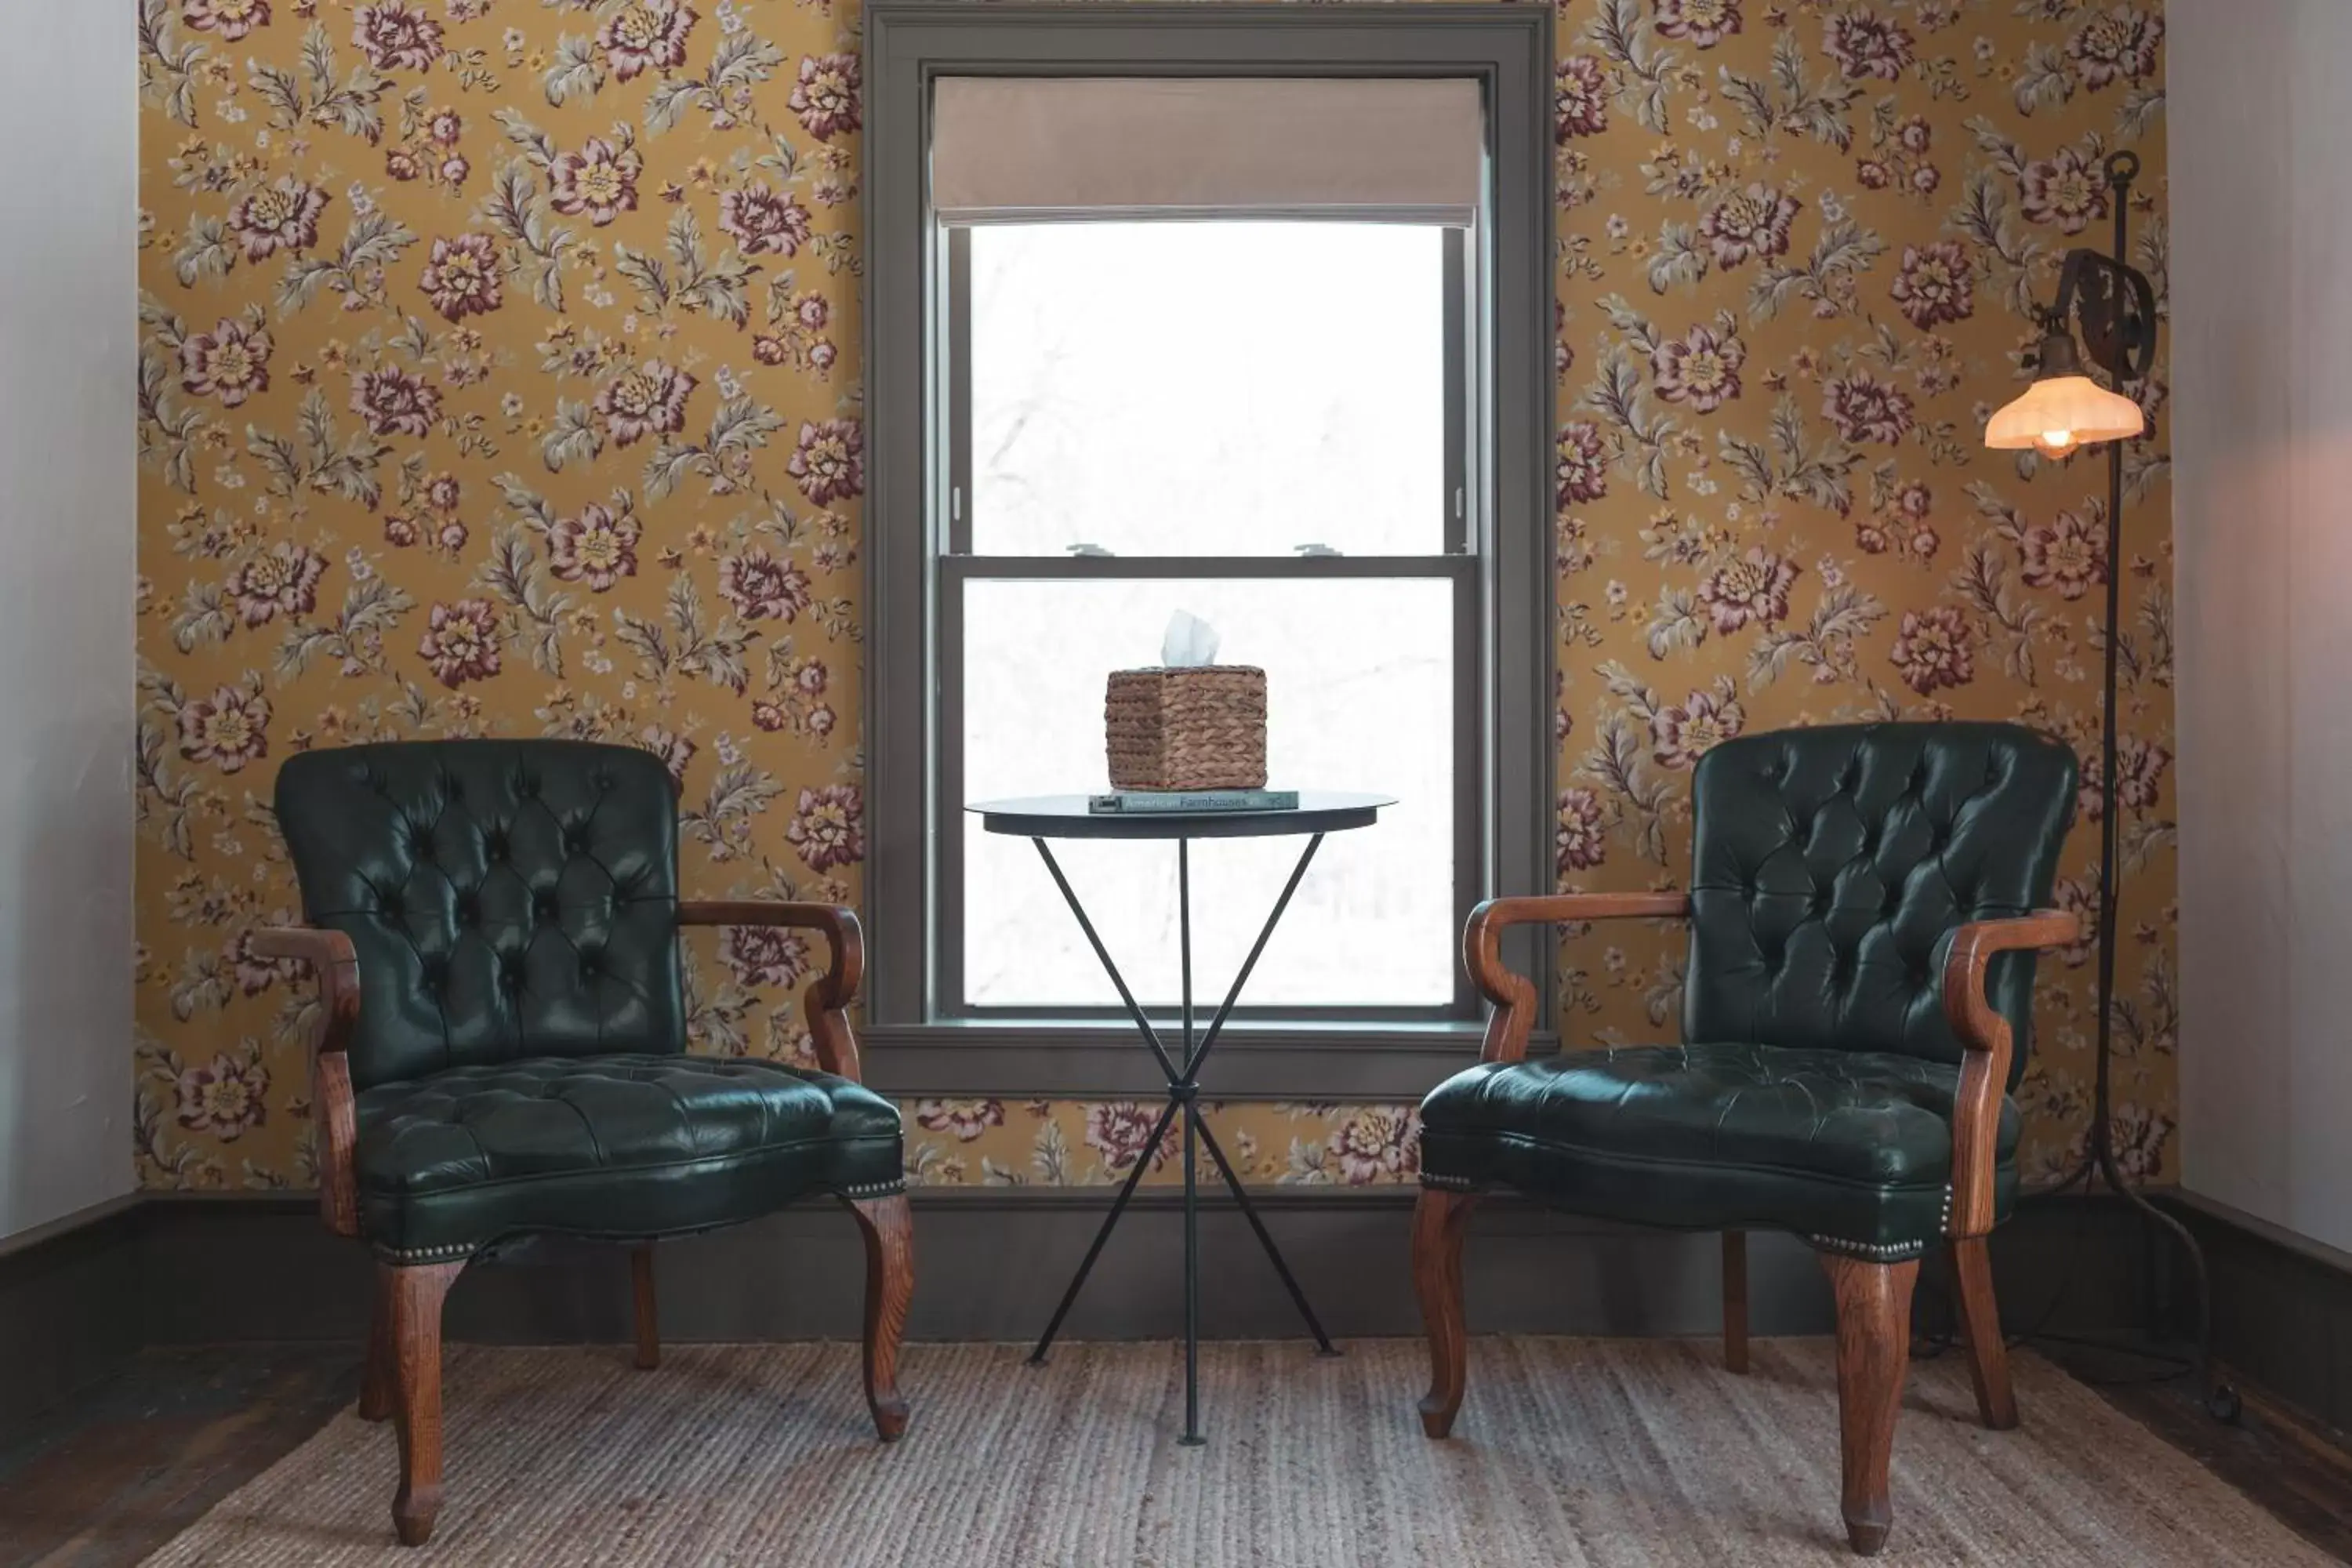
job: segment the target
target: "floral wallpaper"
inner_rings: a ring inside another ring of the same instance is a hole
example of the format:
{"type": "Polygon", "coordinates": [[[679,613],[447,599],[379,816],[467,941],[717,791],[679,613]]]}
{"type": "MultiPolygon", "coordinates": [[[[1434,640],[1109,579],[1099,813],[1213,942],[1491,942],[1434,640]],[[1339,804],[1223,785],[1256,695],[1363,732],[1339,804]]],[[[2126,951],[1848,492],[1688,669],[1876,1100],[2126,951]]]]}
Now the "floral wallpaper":
{"type": "MultiPolygon", "coordinates": [[[[142,108],[138,1163],[151,1187],[307,1186],[306,985],[246,948],[244,932],[298,906],[268,805],[275,765],[299,749],[396,736],[560,733],[653,749],[681,781],[688,893],[858,900],[866,842],[861,779],[860,16],[851,0],[117,0],[139,5],[142,108]]],[[[2119,145],[2140,154],[2134,262],[2166,285],[2160,9],[2123,0],[1562,0],[1557,69],[1559,880],[1578,888],[1672,886],[1685,871],[1689,766],[1714,742],[1748,729],[1897,713],[2022,719],[2074,741],[2095,779],[2104,489],[2096,455],[2053,465],[1979,448],[1982,418],[2011,395],[2064,247],[2105,235],[2099,159],[2119,145]]],[[[2171,611],[2164,372],[2143,393],[2153,430],[2126,450],[2123,931],[2117,1099],[2128,1166],[2168,1177],[2175,1121],[2171,611]]],[[[932,1183],[1099,1184],[1152,1159],[1152,1106],[968,1099],[908,1102],[911,1173],[932,1183]]],[[[1216,1104],[1221,1140],[1253,1180],[1355,1184],[1412,1179],[1410,1106],[1216,1104]]],[[[805,1055],[791,1003],[812,956],[788,933],[741,931],[696,941],[690,966],[692,1027],[706,1049],[805,1055]]],[[[1674,1028],[1680,935],[1645,926],[1569,933],[1560,1021],[1572,1040],[1654,1037],[1674,1028]]],[[[2044,964],[2027,1104],[2031,1173],[2060,1174],[2082,1144],[2092,1065],[2088,945],[2044,964]]],[[[2095,834],[2070,845],[2060,897],[2085,912],[2095,903],[2095,834]]]]}

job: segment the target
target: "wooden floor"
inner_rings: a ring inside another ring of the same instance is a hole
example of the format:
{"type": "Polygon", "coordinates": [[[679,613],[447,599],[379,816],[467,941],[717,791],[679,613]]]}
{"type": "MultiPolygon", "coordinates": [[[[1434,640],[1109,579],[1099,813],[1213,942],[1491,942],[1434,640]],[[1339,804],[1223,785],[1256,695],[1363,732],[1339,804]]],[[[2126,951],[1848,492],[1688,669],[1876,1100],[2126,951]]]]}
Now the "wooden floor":
{"type": "Polygon", "coordinates": [[[99,1568],[138,1563],[247,1479],[300,1444],[357,1394],[356,1354],[344,1346],[147,1350],[111,1378],[16,1433],[0,1435],[0,1565],[51,1564],[99,1568]]]}
{"type": "Polygon", "coordinates": [[[2234,1426],[2216,1422],[2190,1393],[2178,1385],[2116,1387],[2103,1390],[2108,1400],[2242,1492],[2313,1544],[2352,1563],[2352,1450],[2343,1434],[2325,1434],[2256,1393],[2247,1393],[2244,1415],[2234,1426]]]}
{"type": "MultiPolygon", "coordinates": [[[[144,1352],[119,1374],[23,1431],[0,1435],[0,1568],[108,1568],[136,1563],[240,1484],[307,1438],[357,1392],[354,1351],[332,1346],[239,1347],[144,1352]]],[[[2213,1422],[2189,1391],[2174,1384],[2122,1385],[2103,1389],[2110,1401],[2224,1479],[2314,1544],[2352,1563],[2352,1451],[2253,1394],[2239,1426],[2213,1422]]]]}

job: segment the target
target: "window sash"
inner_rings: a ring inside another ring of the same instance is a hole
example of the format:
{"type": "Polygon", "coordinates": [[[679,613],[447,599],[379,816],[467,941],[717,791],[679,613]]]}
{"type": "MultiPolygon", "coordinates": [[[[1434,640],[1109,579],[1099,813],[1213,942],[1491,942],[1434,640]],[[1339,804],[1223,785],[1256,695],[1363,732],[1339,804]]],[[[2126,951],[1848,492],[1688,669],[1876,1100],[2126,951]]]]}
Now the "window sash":
{"type": "MultiPolygon", "coordinates": [[[[1444,319],[1444,407],[1441,548],[1444,553],[1472,554],[1478,531],[1471,503],[1473,355],[1484,313],[1469,285],[1480,239],[1475,226],[1450,217],[1433,225],[1452,230],[1444,247],[1440,308],[1444,319]]],[[[942,299],[939,317],[946,356],[940,385],[947,464],[943,539],[937,549],[948,556],[972,556],[974,522],[971,227],[967,221],[939,225],[942,299]]],[[[1153,557],[1116,556],[1104,563],[1128,565],[1153,557]]],[[[1245,222],[1265,215],[1231,215],[1245,222]]],[[[1264,563],[1281,557],[1244,557],[1264,563]]]]}
{"type": "MultiPolygon", "coordinates": [[[[1121,1005],[982,1006],[968,1002],[965,987],[966,834],[983,831],[963,808],[971,797],[963,784],[964,721],[963,601],[966,584],[990,580],[1086,582],[1108,580],[1204,578],[1255,581],[1444,579],[1453,584],[1453,900],[1456,922],[1466,921],[1485,885],[1486,837],[1481,648],[1486,637],[1480,564],[1473,556],[1392,557],[939,557],[938,562],[935,658],[939,715],[932,757],[934,784],[933,1018],[943,1021],[1108,1021],[1128,1017],[1121,1005]]],[[[1253,1006],[1244,993],[1233,1017],[1262,1025],[1285,1022],[1421,1024],[1475,1020],[1480,1005],[1465,972],[1456,965],[1450,1001],[1429,1006],[1327,1005],[1253,1006]]],[[[1231,977],[1198,976],[1203,1019],[1213,1011],[1231,977]]],[[[1262,921],[1265,910],[1216,911],[1216,918],[1262,921]]]]}

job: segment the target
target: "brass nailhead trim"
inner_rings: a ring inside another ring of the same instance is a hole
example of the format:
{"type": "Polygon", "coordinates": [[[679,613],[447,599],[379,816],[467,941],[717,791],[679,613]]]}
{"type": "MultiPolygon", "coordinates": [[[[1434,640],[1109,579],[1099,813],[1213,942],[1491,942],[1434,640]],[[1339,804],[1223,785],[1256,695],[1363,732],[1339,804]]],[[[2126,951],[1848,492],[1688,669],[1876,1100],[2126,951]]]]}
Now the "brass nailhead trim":
{"type": "MultiPolygon", "coordinates": [[[[1927,1245],[1923,1242],[1905,1242],[1890,1244],[1869,1244],[1808,1233],[1803,1239],[1819,1248],[1884,1261],[1897,1261],[1924,1255],[1927,1245]]],[[[1468,1180],[1424,1171],[1419,1179],[1423,1186],[1459,1191],[1474,1190],[1475,1184],[1468,1180]]],[[[1948,1187],[1945,1198],[1944,1229],[1948,1232],[1950,1194],[1948,1187]]]]}
{"type": "Polygon", "coordinates": [[[1889,1244],[1869,1244],[1810,1234],[1804,1238],[1816,1248],[1881,1261],[1899,1261],[1922,1256],[1926,1249],[1926,1243],[1907,1242],[1889,1244]]]}
{"type": "MultiPolygon", "coordinates": [[[[407,1249],[378,1248],[378,1255],[387,1261],[404,1265],[470,1258],[482,1249],[480,1244],[451,1244],[436,1247],[407,1249]]],[[[906,1191],[902,1182],[853,1184],[839,1189],[845,1196],[857,1198],[898,1194],[906,1191]]]]}
{"type": "Polygon", "coordinates": [[[415,1249],[398,1249],[378,1248],[379,1257],[396,1264],[414,1264],[470,1257],[479,1249],[475,1244],[452,1244],[442,1247],[415,1249]]]}

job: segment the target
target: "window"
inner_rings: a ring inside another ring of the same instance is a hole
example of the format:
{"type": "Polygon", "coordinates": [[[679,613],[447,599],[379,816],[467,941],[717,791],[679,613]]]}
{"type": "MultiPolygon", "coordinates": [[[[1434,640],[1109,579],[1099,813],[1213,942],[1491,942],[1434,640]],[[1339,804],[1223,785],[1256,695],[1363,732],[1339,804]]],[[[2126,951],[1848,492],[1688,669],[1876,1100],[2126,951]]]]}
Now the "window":
{"type": "MultiPolygon", "coordinates": [[[[941,799],[958,801],[1107,788],[1100,711],[1106,671],[1157,662],[1160,631],[1175,609],[1201,616],[1222,633],[1221,659],[1268,669],[1270,782],[1281,787],[1371,788],[1398,797],[1379,827],[1327,842],[1244,999],[1251,1005],[1449,1010],[1458,999],[1451,939],[1474,892],[1457,830],[1475,825],[1475,760],[1457,741],[1456,717],[1472,700],[1475,570],[1454,500],[1460,489],[1465,227],[1426,224],[1197,219],[984,225],[950,229],[949,374],[970,393],[954,400],[950,540],[940,581],[945,621],[961,634],[940,648],[955,743],[942,749],[941,799]]],[[[1025,841],[961,833],[961,900],[942,910],[950,1004],[982,1012],[1113,1003],[1094,956],[1025,841]]],[[[1147,1003],[1177,996],[1172,847],[1072,843],[1058,853],[1147,1003]]],[[[1232,973],[1297,856],[1297,842],[1207,841],[1194,847],[1197,948],[1201,973],[1232,973]]]]}
{"type": "MultiPolygon", "coordinates": [[[[1107,787],[1100,710],[1108,670],[1157,663],[1162,629],[1180,608],[1217,627],[1220,661],[1267,668],[1271,785],[1376,790],[1398,798],[1377,827],[1327,841],[1242,999],[1243,1041],[1292,1028],[1469,1026],[1475,1006],[1458,971],[1460,921],[1479,897],[1549,887],[1549,340],[1542,254],[1548,211],[1541,24],[1472,5],[1468,33],[1434,20],[1271,28],[1230,12],[1090,16],[1073,36],[1018,37],[1019,16],[950,17],[881,2],[868,46],[874,493],[867,550],[875,596],[869,705],[876,1022],[885,1030],[1038,1019],[1127,1039],[1118,1003],[1030,844],[966,827],[969,801],[1107,787]],[[1153,54],[1200,58],[1202,29],[1264,44],[1272,53],[1231,77],[1139,75],[1153,54]],[[1056,48],[1106,68],[1013,78],[986,69],[999,54],[1030,74],[1056,48]],[[1497,27],[1514,41],[1507,86],[1490,60],[1497,27]]],[[[1177,997],[1173,847],[1070,841],[1055,852],[1145,1005],[1177,997]]],[[[1195,980],[1213,995],[1237,967],[1302,847],[1281,839],[1201,841],[1192,851],[1195,980]]]]}

